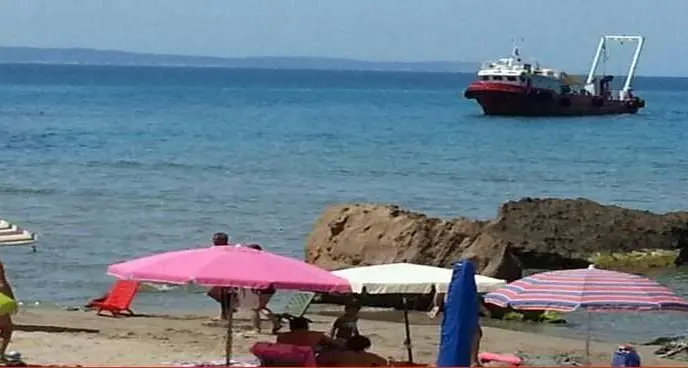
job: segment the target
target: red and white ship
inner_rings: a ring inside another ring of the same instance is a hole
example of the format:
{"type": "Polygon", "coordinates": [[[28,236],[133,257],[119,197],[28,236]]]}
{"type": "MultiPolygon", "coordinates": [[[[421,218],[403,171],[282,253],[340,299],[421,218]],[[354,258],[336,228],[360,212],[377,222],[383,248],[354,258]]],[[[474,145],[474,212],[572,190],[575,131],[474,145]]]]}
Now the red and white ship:
{"type": "Polygon", "coordinates": [[[522,61],[516,46],[511,57],[484,63],[476,78],[466,90],[464,96],[469,99],[475,99],[480,105],[486,115],[519,116],[574,116],[636,113],[645,106],[645,101],[633,95],[631,85],[644,42],[644,36],[602,36],[586,82],[581,83],[561,70],[541,67],[537,62],[531,63],[522,61]],[[612,75],[600,76],[595,75],[601,58],[606,58],[607,41],[628,42],[637,42],[636,49],[623,88],[619,91],[611,91],[612,75]]]}

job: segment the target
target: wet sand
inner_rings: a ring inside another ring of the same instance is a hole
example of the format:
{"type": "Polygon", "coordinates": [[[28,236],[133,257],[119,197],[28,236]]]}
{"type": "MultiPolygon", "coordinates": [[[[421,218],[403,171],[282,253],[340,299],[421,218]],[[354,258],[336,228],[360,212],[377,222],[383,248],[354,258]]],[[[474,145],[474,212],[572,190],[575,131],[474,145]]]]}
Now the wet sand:
{"type": "MultiPolygon", "coordinates": [[[[31,309],[27,308],[14,317],[18,328],[9,350],[18,350],[28,363],[47,364],[51,363],[93,365],[159,365],[166,362],[185,361],[209,361],[222,359],[224,353],[225,325],[221,322],[211,321],[211,315],[200,312],[195,315],[150,315],[116,319],[96,316],[95,312],[31,309]]],[[[533,355],[551,356],[556,355],[583,356],[584,350],[583,341],[489,327],[484,327],[482,350],[498,353],[526,352],[533,355]]],[[[373,342],[373,351],[383,356],[403,360],[407,354],[403,345],[404,333],[403,324],[387,321],[361,320],[359,324],[362,333],[370,337],[373,342]]],[[[438,326],[424,324],[411,326],[415,358],[416,362],[433,362],[436,356],[439,334],[438,326]]],[[[264,334],[253,336],[248,332],[250,322],[245,314],[239,313],[234,328],[234,352],[237,357],[250,356],[248,350],[255,341],[275,341],[269,333],[268,321],[264,322],[264,334]]],[[[611,352],[616,348],[614,343],[593,343],[593,363],[609,366],[611,352]]],[[[654,347],[643,346],[638,348],[642,356],[644,365],[681,366],[681,362],[655,358],[652,354],[654,347]]],[[[328,331],[333,317],[321,315],[308,315],[313,321],[312,330],[328,331]]]]}

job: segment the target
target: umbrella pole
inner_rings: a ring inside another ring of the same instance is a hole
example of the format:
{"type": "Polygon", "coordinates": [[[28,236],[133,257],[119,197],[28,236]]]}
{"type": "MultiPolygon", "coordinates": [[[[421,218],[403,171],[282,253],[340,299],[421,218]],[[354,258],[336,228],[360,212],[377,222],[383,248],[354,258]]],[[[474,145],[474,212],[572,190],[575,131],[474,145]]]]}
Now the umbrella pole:
{"type": "Polygon", "coordinates": [[[230,366],[231,364],[232,349],[233,341],[233,336],[232,332],[233,328],[233,312],[234,308],[232,295],[231,292],[225,292],[225,298],[228,299],[225,305],[227,306],[226,316],[227,320],[226,343],[226,366],[230,366]]]}
{"type": "Polygon", "coordinates": [[[587,330],[587,334],[585,344],[585,362],[587,366],[591,366],[590,353],[591,335],[592,329],[592,325],[591,320],[592,318],[590,310],[585,313],[587,314],[586,318],[587,330]]]}
{"type": "Polygon", "coordinates": [[[410,327],[409,317],[408,310],[408,303],[406,297],[402,297],[403,304],[404,308],[404,317],[405,329],[406,339],[404,343],[406,347],[407,351],[408,361],[409,363],[413,363],[413,356],[411,340],[410,327]]]}

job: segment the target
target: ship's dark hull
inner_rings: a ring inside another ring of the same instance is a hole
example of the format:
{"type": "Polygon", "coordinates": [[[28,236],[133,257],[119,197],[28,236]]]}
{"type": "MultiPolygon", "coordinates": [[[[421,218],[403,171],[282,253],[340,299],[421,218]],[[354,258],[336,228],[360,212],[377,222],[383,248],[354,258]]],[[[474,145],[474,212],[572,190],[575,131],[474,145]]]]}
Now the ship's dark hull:
{"type": "Polygon", "coordinates": [[[634,114],[645,105],[643,100],[636,98],[623,101],[606,99],[592,95],[557,94],[549,90],[527,89],[525,87],[489,84],[477,82],[471,85],[464,93],[466,98],[477,100],[486,115],[513,116],[578,116],[624,114],[634,114]]]}

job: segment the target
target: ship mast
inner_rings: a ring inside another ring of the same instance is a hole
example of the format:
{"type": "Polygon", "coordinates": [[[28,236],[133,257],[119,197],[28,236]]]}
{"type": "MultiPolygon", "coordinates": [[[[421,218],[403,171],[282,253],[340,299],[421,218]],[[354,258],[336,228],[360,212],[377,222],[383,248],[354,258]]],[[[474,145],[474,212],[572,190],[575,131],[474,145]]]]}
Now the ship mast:
{"type": "Polygon", "coordinates": [[[515,60],[520,63],[521,61],[519,47],[520,42],[524,41],[523,40],[523,38],[517,38],[513,40],[513,48],[512,55],[515,60]]]}

